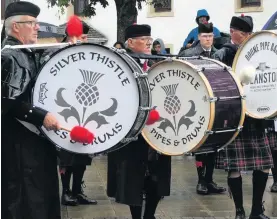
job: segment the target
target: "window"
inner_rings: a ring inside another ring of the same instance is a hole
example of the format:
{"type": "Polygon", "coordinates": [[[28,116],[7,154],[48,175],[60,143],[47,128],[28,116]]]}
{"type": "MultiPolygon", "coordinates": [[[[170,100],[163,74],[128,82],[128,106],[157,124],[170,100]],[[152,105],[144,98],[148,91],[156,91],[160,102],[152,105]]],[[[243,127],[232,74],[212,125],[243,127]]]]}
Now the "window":
{"type": "Polygon", "coordinates": [[[1,20],[4,20],[6,7],[11,3],[13,2],[17,2],[20,0],[1,0],[1,20]]]}
{"type": "Polygon", "coordinates": [[[261,5],[261,0],[241,0],[241,5],[242,9],[244,7],[260,7],[261,5]]]}
{"type": "Polygon", "coordinates": [[[154,4],[155,12],[166,12],[171,11],[171,0],[161,0],[163,1],[159,1],[159,3],[156,3],[154,4]]]}
{"type": "Polygon", "coordinates": [[[265,0],[235,0],[235,13],[240,13],[257,12],[263,12],[264,10],[263,5],[263,1],[265,0]]]}
{"type": "Polygon", "coordinates": [[[172,0],[157,0],[152,4],[148,4],[148,8],[147,15],[148,18],[155,17],[173,17],[174,15],[174,1],[172,0]]]}

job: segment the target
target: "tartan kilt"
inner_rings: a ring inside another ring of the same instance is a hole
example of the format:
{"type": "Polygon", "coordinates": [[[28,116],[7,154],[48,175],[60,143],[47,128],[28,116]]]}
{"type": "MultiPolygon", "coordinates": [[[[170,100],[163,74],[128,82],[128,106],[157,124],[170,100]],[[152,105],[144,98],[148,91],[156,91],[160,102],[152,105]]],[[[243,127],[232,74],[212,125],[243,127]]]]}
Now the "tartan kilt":
{"type": "Polygon", "coordinates": [[[271,149],[276,150],[277,150],[277,132],[271,131],[273,132],[270,132],[267,134],[269,142],[269,144],[271,148],[271,149]]]}
{"type": "MultiPolygon", "coordinates": [[[[250,134],[242,131],[234,141],[229,145],[219,152],[217,153],[216,164],[216,169],[224,169],[227,171],[243,171],[260,170],[269,169],[273,167],[273,162],[271,150],[269,144],[269,137],[264,134],[259,136],[254,132],[250,134]]],[[[275,143],[276,141],[276,135],[275,137],[275,143]]]]}

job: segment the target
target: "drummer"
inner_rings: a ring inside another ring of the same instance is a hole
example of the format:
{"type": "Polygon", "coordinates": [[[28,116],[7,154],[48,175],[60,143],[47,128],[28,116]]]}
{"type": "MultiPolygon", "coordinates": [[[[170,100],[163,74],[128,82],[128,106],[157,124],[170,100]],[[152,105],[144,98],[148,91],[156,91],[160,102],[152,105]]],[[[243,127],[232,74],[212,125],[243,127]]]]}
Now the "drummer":
{"type": "MultiPolygon", "coordinates": [[[[131,213],[133,219],[141,219],[142,215],[142,208],[143,194],[145,191],[146,197],[145,209],[143,217],[145,219],[155,219],[154,215],[158,204],[162,196],[168,196],[170,193],[171,169],[171,157],[159,154],[147,144],[141,135],[139,135],[138,140],[130,143],[126,146],[114,152],[108,154],[108,168],[107,191],[108,197],[113,197],[120,203],[129,205],[131,213]]],[[[132,25],[127,28],[125,32],[125,37],[127,41],[127,51],[131,53],[150,54],[152,41],[151,34],[151,27],[147,25],[132,25]]],[[[147,60],[143,63],[137,60],[141,66],[147,64],[147,60]]]]}
{"type": "MultiPolygon", "coordinates": [[[[51,113],[32,105],[31,99],[32,91],[38,72],[38,64],[36,60],[35,53],[28,49],[4,49],[1,53],[1,82],[2,88],[1,97],[2,105],[1,109],[2,117],[2,128],[1,132],[2,136],[2,187],[3,197],[2,214],[4,218],[23,219],[21,218],[57,219],[61,218],[60,211],[58,178],[57,171],[56,147],[46,139],[42,137],[38,128],[43,126],[48,130],[59,130],[60,126],[58,121],[51,113]]],[[[20,1],[11,3],[7,6],[5,13],[5,21],[2,34],[3,38],[2,47],[6,45],[14,45],[35,44],[37,41],[37,37],[39,28],[37,17],[40,12],[40,8],[36,5],[29,2],[20,1]]]]}
{"type": "MultiPolygon", "coordinates": [[[[226,191],[226,189],[222,187],[217,185],[213,180],[213,173],[215,165],[216,153],[207,153],[205,154],[201,154],[195,155],[196,165],[197,170],[198,174],[198,182],[196,188],[196,192],[199,194],[205,195],[213,193],[221,193],[226,191]]],[[[213,41],[214,37],[213,30],[213,23],[199,23],[198,30],[198,38],[199,40],[195,47],[184,50],[178,56],[188,56],[186,57],[194,56],[198,56],[211,57],[217,50],[213,46],[213,41]]]]}
{"type": "Polygon", "coordinates": [[[199,23],[198,30],[198,39],[200,39],[196,42],[195,46],[188,49],[184,50],[181,52],[180,52],[179,56],[188,56],[186,57],[195,56],[202,56],[210,58],[217,50],[213,45],[214,38],[213,29],[213,25],[214,24],[206,22],[208,23],[199,23]]]}
{"type": "MultiPolygon", "coordinates": [[[[269,144],[268,139],[265,135],[265,131],[262,124],[263,120],[254,119],[246,116],[243,129],[235,140],[225,148],[224,155],[220,157],[219,163],[223,163],[223,167],[228,173],[228,185],[232,194],[236,209],[236,218],[245,219],[245,212],[243,206],[242,177],[240,173],[242,171],[249,171],[253,170],[253,175],[252,179],[253,183],[253,192],[252,207],[249,219],[269,218],[262,213],[264,212],[263,203],[263,196],[267,181],[270,168],[273,166],[272,156],[269,144]]],[[[213,57],[227,65],[232,66],[238,48],[242,43],[245,40],[250,36],[253,30],[253,21],[251,16],[246,16],[242,15],[242,16],[232,18],[230,25],[231,43],[224,45],[222,49],[218,50],[213,57]]]]}
{"type": "MultiPolygon", "coordinates": [[[[69,206],[76,206],[80,204],[89,204],[96,205],[97,201],[86,196],[82,188],[84,184],[83,178],[87,165],[91,165],[92,158],[87,155],[76,154],[62,150],[58,153],[59,161],[59,166],[62,185],[62,189],[61,204],[69,206]],[[70,189],[70,181],[72,175],[73,177],[72,189],[70,189]]],[[[77,43],[74,41],[78,40],[82,42],[88,42],[87,35],[89,31],[89,25],[82,20],[83,34],[76,36],[72,37],[68,35],[67,28],[65,31],[65,36],[62,42],[66,42],[77,43]]],[[[42,56],[41,63],[45,62],[44,61],[44,56],[48,55],[48,56],[52,54],[59,49],[52,49],[50,50],[46,50],[42,56]]]]}

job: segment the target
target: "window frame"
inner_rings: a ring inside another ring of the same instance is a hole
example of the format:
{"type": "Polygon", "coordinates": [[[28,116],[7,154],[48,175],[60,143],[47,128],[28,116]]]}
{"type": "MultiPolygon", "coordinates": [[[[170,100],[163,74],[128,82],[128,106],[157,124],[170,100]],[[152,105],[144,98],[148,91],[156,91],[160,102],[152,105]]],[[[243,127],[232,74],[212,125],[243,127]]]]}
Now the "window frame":
{"type": "Polygon", "coordinates": [[[242,8],[249,7],[261,7],[262,2],[260,1],[262,0],[241,0],[241,6],[242,8]],[[252,2],[247,2],[250,1],[252,2]]]}
{"type": "Polygon", "coordinates": [[[245,0],[236,0],[234,1],[235,5],[235,13],[241,13],[258,12],[262,12],[264,11],[264,7],[263,6],[264,0],[260,0],[260,6],[253,6],[255,5],[250,6],[246,6],[244,5],[243,7],[243,2],[241,2],[245,0]]]}

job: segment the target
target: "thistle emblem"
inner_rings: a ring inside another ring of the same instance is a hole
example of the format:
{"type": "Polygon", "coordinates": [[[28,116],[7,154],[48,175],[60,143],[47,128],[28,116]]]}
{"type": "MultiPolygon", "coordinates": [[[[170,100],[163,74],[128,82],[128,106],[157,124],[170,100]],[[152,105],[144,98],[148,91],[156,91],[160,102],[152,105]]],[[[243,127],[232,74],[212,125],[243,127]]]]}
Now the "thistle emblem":
{"type": "Polygon", "coordinates": [[[75,92],[75,96],[78,101],[82,106],[83,104],[83,116],[82,120],[83,122],[84,118],[87,107],[91,106],[91,105],[96,103],[99,99],[99,92],[97,86],[95,85],[98,81],[103,75],[103,74],[90,71],[86,70],[83,70],[79,69],[83,77],[83,80],[84,82],[80,84],[77,88],[75,92]]]}
{"type": "Polygon", "coordinates": [[[179,99],[176,95],[176,91],[179,84],[171,84],[173,85],[162,86],[162,88],[165,92],[167,96],[164,102],[164,109],[171,115],[173,115],[174,125],[176,130],[176,120],[175,116],[179,111],[181,107],[181,103],[179,99]]]}
{"type": "Polygon", "coordinates": [[[117,114],[118,101],[114,98],[111,98],[112,102],[111,106],[106,109],[99,111],[94,112],[88,116],[84,121],[86,111],[88,107],[93,106],[91,105],[96,104],[99,99],[99,91],[96,85],[97,81],[105,74],[90,71],[88,70],[84,70],[78,69],[81,73],[83,78],[83,82],[79,85],[75,91],[75,97],[79,103],[83,108],[82,121],[79,113],[78,108],[76,108],[65,100],[62,93],[67,89],[61,88],[57,91],[55,103],[59,106],[65,109],[58,113],[65,118],[63,119],[67,122],[70,117],[74,117],[77,121],[79,125],[85,127],[89,122],[94,121],[97,125],[97,129],[103,125],[110,124],[106,119],[107,117],[111,117],[117,114]]]}
{"type": "Polygon", "coordinates": [[[161,86],[161,88],[165,91],[166,95],[166,97],[164,101],[164,108],[168,114],[173,116],[174,125],[169,119],[160,117],[161,124],[156,128],[162,129],[164,133],[168,133],[166,131],[167,128],[171,128],[176,136],[178,136],[180,130],[180,126],[185,125],[187,131],[190,126],[190,125],[194,123],[190,118],[194,116],[196,113],[195,105],[194,101],[190,100],[188,101],[191,105],[191,106],[188,112],[184,114],[181,112],[182,113],[177,125],[176,120],[176,116],[179,112],[181,108],[181,102],[177,95],[176,96],[176,91],[179,84],[170,84],[172,85],[161,86]]]}

